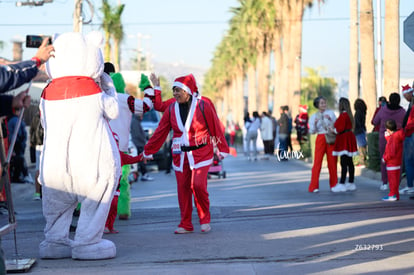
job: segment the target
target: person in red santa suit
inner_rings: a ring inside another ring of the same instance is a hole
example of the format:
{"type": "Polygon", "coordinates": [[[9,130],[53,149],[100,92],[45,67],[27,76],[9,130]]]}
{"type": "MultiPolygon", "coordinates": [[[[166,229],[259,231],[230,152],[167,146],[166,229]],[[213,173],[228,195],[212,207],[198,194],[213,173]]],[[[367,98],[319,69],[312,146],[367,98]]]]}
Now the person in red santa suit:
{"type": "Polygon", "coordinates": [[[352,114],[349,99],[341,97],[338,105],[340,114],[333,127],[333,131],[337,134],[333,152],[332,151],[333,156],[340,156],[341,173],[340,182],[330,189],[333,192],[343,192],[356,190],[356,187],[354,183],[355,169],[353,161],[353,156],[357,156],[358,152],[356,138],[353,132],[355,122],[352,114]],[[347,173],[349,172],[348,183],[345,183],[347,173]]]}
{"type": "Polygon", "coordinates": [[[301,144],[309,139],[308,138],[307,136],[309,128],[308,124],[309,118],[307,111],[308,108],[307,105],[299,105],[299,109],[300,113],[296,116],[295,121],[296,126],[295,126],[297,134],[297,141],[301,144]]]}
{"type": "Polygon", "coordinates": [[[396,120],[390,119],[385,122],[386,131],[384,134],[387,141],[385,149],[382,160],[386,165],[387,174],[389,183],[389,188],[390,190],[388,195],[382,198],[383,201],[396,201],[400,199],[399,193],[399,189],[401,169],[403,149],[403,145],[405,137],[405,134],[403,129],[398,130],[396,120]]]}
{"type": "MultiPolygon", "coordinates": [[[[176,173],[178,200],[181,216],[181,221],[174,233],[178,234],[191,233],[194,229],[192,222],[192,200],[193,196],[198,215],[202,234],[211,231],[210,220],[210,205],[207,187],[208,170],[213,160],[214,153],[213,149],[215,145],[223,158],[229,154],[229,148],[222,131],[220,122],[211,101],[200,97],[194,76],[191,74],[176,78],[173,84],[173,99],[165,110],[158,127],[147,143],[142,154],[145,159],[151,159],[153,154],[159,150],[172,128],[173,134],[172,150],[173,158],[172,166],[176,173]]],[[[159,89],[159,78],[151,77],[156,90],[159,89]]]]}

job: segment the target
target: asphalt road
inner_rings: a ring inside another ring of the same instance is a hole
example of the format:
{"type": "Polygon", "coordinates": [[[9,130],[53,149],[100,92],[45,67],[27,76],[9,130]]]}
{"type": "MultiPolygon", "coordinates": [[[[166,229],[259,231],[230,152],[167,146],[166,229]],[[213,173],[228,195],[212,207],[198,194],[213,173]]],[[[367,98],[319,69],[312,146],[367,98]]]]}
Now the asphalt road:
{"type": "MultiPolygon", "coordinates": [[[[212,232],[201,235],[195,209],[193,217],[196,232],[179,236],[172,233],[179,223],[179,211],[177,201],[175,175],[156,171],[150,173],[156,180],[133,183],[131,187],[131,199],[132,217],[126,221],[116,220],[115,227],[120,233],[103,236],[117,244],[117,258],[102,261],[44,260],[38,258],[38,245],[42,241],[44,221],[41,211],[41,202],[32,200],[34,186],[27,184],[13,184],[13,194],[18,225],[16,232],[18,258],[36,258],[36,264],[27,270],[32,274],[221,274],[414,274],[414,201],[405,196],[396,202],[384,202],[380,199],[387,194],[379,190],[380,181],[360,175],[356,177],[357,191],[336,194],[329,191],[327,169],[322,170],[319,194],[307,193],[311,172],[311,165],[298,159],[280,163],[276,158],[251,162],[242,156],[225,158],[223,165],[226,175],[225,179],[214,176],[209,180],[209,187],[212,217],[212,232]]],[[[2,246],[8,259],[15,259],[14,233],[2,237],[2,246]]]]}

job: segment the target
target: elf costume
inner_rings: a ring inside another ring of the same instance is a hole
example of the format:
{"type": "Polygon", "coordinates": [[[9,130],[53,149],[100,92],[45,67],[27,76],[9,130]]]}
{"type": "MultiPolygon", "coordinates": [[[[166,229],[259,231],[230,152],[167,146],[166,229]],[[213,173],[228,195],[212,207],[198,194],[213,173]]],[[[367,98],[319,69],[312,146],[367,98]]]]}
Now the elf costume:
{"type": "MultiPolygon", "coordinates": [[[[119,149],[121,152],[128,153],[129,138],[130,132],[130,127],[133,113],[141,115],[151,109],[153,105],[150,99],[146,98],[142,100],[136,99],[132,96],[125,94],[125,81],[120,73],[112,73],[111,76],[118,95],[119,113],[118,117],[115,119],[110,121],[110,125],[114,133],[116,133],[119,139],[119,149]]],[[[130,205],[130,185],[128,179],[130,168],[130,164],[122,165],[122,175],[120,183],[120,193],[118,201],[118,212],[119,218],[124,220],[129,219],[131,214],[130,205]]]]}

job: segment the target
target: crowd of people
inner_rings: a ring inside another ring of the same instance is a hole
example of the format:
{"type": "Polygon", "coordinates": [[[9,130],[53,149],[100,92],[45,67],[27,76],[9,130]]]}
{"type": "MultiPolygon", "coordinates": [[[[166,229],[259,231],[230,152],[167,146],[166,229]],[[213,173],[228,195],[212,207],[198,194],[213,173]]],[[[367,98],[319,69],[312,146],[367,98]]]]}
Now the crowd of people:
{"type": "MultiPolygon", "coordinates": [[[[313,105],[318,110],[309,117],[306,105],[299,105],[299,113],[294,120],[297,140],[300,145],[309,142],[309,134],[316,134],[310,184],[308,188],[308,192],[315,193],[319,192],[319,178],[323,161],[325,157],[328,168],[330,190],[335,193],[357,190],[355,183],[355,166],[365,167],[368,161],[367,122],[367,106],[363,99],[359,98],[353,102],[354,114],[351,109],[351,103],[348,99],[343,97],[338,100],[337,118],[334,111],[327,109],[327,101],[322,95],[314,99],[313,105]],[[340,168],[339,179],[337,168],[339,162],[340,168]]],[[[414,139],[411,134],[414,130],[414,116],[411,111],[413,102],[413,88],[408,85],[404,85],[401,92],[403,96],[409,103],[406,111],[400,104],[401,97],[399,93],[390,93],[388,101],[384,96],[379,97],[378,105],[370,121],[373,126],[372,132],[378,132],[379,162],[382,183],[379,189],[385,191],[390,190],[387,196],[383,197],[383,201],[394,201],[399,199],[399,194],[412,194],[414,200],[414,151],[413,153],[414,139]],[[397,190],[403,176],[407,178],[407,186],[397,190]]],[[[248,112],[244,118],[245,135],[244,142],[244,150],[248,160],[254,161],[258,159],[258,152],[257,148],[259,133],[262,139],[264,159],[276,155],[281,162],[289,159],[288,151],[293,151],[291,137],[293,125],[288,106],[280,106],[280,116],[277,120],[268,112],[264,112],[260,115],[256,110],[251,118],[248,112]]]]}
{"type": "Polygon", "coordinates": [[[272,114],[272,110],[267,112],[263,111],[261,115],[256,110],[252,114],[252,118],[248,112],[246,112],[244,118],[244,130],[245,132],[243,142],[245,154],[250,161],[258,161],[258,151],[257,147],[259,134],[263,143],[264,155],[263,159],[267,160],[276,154],[279,160],[284,161],[289,160],[291,154],[294,150],[292,144],[292,138],[293,122],[295,123],[295,127],[297,134],[297,140],[300,145],[308,140],[308,132],[309,128],[308,123],[307,105],[300,105],[300,112],[293,121],[289,111],[289,107],[286,105],[280,107],[280,116],[277,120],[272,114]]]}
{"type": "MultiPolygon", "coordinates": [[[[326,98],[319,97],[314,100],[314,106],[319,110],[309,118],[310,134],[317,134],[315,144],[315,154],[313,162],[311,182],[308,191],[314,193],[319,192],[319,176],[323,157],[326,156],[329,173],[329,183],[332,192],[344,192],[357,190],[354,182],[355,176],[354,162],[364,167],[367,162],[367,148],[368,150],[366,123],[367,106],[362,99],[356,99],[354,103],[355,114],[352,114],[349,100],[341,97],[338,104],[339,117],[337,119],[334,112],[326,109],[326,98]],[[337,157],[339,157],[341,170],[339,182],[337,172],[337,157]],[[344,182],[348,173],[348,183],[344,182]]],[[[371,120],[373,127],[373,132],[378,132],[378,138],[381,179],[380,190],[389,191],[388,195],[383,197],[382,201],[395,201],[400,199],[400,194],[414,194],[413,182],[414,178],[413,171],[414,165],[412,148],[412,138],[414,119],[414,115],[411,110],[413,97],[413,88],[406,84],[402,90],[403,97],[410,103],[406,111],[400,104],[400,93],[391,93],[388,100],[384,97],[379,97],[378,106],[371,120]],[[407,186],[399,190],[401,179],[404,175],[407,179],[407,186]]]]}
{"type": "MultiPolygon", "coordinates": [[[[229,145],[235,144],[235,135],[238,125],[232,122],[228,123],[229,138],[225,143],[226,138],[222,125],[218,118],[214,105],[208,98],[201,96],[193,74],[176,78],[172,86],[173,97],[167,100],[161,98],[160,79],[154,74],[150,75],[151,83],[146,77],[142,77],[140,87],[145,94],[144,99],[139,100],[125,93],[125,83],[121,74],[117,72],[107,63],[104,71],[110,78],[109,82],[117,92],[114,96],[118,104],[118,117],[106,118],[117,145],[122,172],[119,176],[119,183],[112,193],[111,207],[107,209],[107,220],[101,233],[119,233],[114,227],[115,217],[125,220],[130,218],[129,164],[140,162],[141,180],[153,180],[146,172],[145,164],[160,148],[172,130],[173,136],[171,148],[172,154],[172,168],[175,172],[178,198],[181,219],[174,233],[183,234],[194,232],[194,227],[192,219],[193,200],[197,209],[201,233],[208,233],[211,229],[210,203],[207,188],[208,171],[216,151],[224,158],[229,152],[229,145]],[[149,140],[145,140],[145,135],[140,123],[143,113],[152,108],[163,113],[159,126],[149,140]],[[128,145],[130,134],[138,152],[138,156],[128,156],[128,145]]],[[[254,111],[251,118],[249,113],[245,113],[244,122],[245,131],[244,148],[248,161],[257,161],[259,153],[257,147],[259,132],[263,143],[265,160],[275,156],[281,161],[289,161],[289,152],[293,152],[291,133],[295,128],[299,145],[309,142],[309,134],[316,134],[315,149],[308,192],[319,193],[319,179],[324,157],[326,157],[329,174],[329,184],[331,192],[338,193],[356,190],[354,157],[359,156],[358,165],[365,165],[367,160],[367,136],[366,121],[367,107],[363,99],[357,99],[354,103],[355,114],[351,110],[351,103],[346,97],[339,98],[337,118],[334,111],[328,109],[326,97],[320,96],[314,99],[313,105],[318,110],[309,117],[306,105],[299,105],[299,112],[293,121],[288,106],[280,106],[278,120],[273,116],[271,111],[261,113],[254,111]],[[341,169],[339,180],[337,171],[338,157],[341,169]]],[[[414,156],[413,152],[414,112],[412,114],[413,88],[406,84],[402,91],[403,96],[410,103],[407,110],[400,106],[400,93],[392,93],[388,100],[380,98],[378,107],[371,121],[379,136],[378,140],[381,163],[381,190],[389,190],[389,194],[381,199],[385,201],[396,201],[400,199],[400,194],[414,194],[414,156]],[[399,190],[402,173],[407,179],[407,186],[399,190]]],[[[17,133],[10,175],[13,182],[36,182],[34,199],[38,200],[42,199],[42,189],[39,182],[39,173],[46,168],[37,165],[35,181],[30,178],[24,156],[28,136],[25,129],[26,125],[19,120],[19,112],[23,106],[27,107],[30,100],[26,91],[14,97],[1,95],[0,115],[8,116],[7,120],[8,143],[13,136],[9,133],[17,133]]],[[[36,74],[39,66],[52,56],[53,47],[43,43],[38,53],[27,65],[30,69],[24,70],[25,74],[12,81],[7,81],[7,72],[2,69],[1,74],[0,92],[4,92],[31,80],[36,74]]],[[[40,114],[36,114],[33,119],[30,131],[30,146],[37,151],[36,160],[38,164],[40,153],[44,154],[43,142],[48,129],[42,127],[40,114]]],[[[21,72],[20,65],[16,65],[15,71],[21,72]]]]}

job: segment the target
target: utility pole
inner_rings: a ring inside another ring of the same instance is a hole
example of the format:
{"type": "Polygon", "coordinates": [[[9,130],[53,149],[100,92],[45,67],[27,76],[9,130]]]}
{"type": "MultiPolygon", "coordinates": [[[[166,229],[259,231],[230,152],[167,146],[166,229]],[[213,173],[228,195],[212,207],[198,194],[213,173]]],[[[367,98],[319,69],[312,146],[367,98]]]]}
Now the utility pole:
{"type": "Polygon", "coordinates": [[[141,46],[141,40],[143,36],[141,33],[138,33],[137,36],[138,40],[137,51],[137,68],[140,72],[141,68],[142,51],[141,46]]]}
{"type": "Polygon", "coordinates": [[[83,0],[74,0],[75,8],[73,20],[73,28],[74,32],[82,32],[82,24],[83,20],[82,15],[82,4],[83,0]]]}

